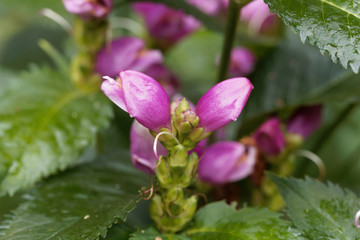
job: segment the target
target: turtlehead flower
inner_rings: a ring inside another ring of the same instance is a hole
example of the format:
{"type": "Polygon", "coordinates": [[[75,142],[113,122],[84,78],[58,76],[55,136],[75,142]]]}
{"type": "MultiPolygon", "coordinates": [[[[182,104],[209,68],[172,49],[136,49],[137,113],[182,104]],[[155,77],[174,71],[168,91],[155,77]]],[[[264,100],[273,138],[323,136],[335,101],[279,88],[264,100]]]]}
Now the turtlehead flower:
{"type": "Polygon", "coordinates": [[[246,146],[238,142],[225,141],[216,143],[208,147],[199,162],[198,169],[199,178],[204,181],[215,184],[223,184],[240,180],[245,178],[253,172],[256,161],[257,152],[256,147],[246,146]]]}
{"type": "Polygon", "coordinates": [[[158,81],[167,93],[168,94],[170,98],[175,95],[178,90],[180,85],[178,80],[172,72],[162,64],[154,64],[156,65],[152,65],[143,72],[147,74],[158,81]]]}
{"type": "Polygon", "coordinates": [[[199,126],[203,126],[206,132],[211,132],[216,130],[226,125],[232,121],[236,121],[241,112],[244,107],[251,92],[253,88],[253,86],[247,78],[234,78],[223,81],[217,84],[202,96],[196,106],[195,111],[200,120],[199,126]]]}
{"type": "MultiPolygon", "coordinates": [[[[153,131],[158,132],[162,128],[166,128],[171,129],[171,116],[170,101],[165,91],[157,81],[150,77],[142,73],[130,70],[120,72],[120,77],[117,81],[107,77],[100,87],[107,97],[121,108],[135,118],[139,123],[153,131]]],[[[224,126],[231,121],[235,121],[241,112],[253,88],[253,86],[247,78],[233,78],[217,84],[208,91],[199,101],[194,111],[190,109],[190,104],[185,101],[181,101],[175,111],[178,115],[183,117],[180,122],[182,127],[185,125],[183,119],[190,119],[195,121],[199,124],[190,123],[192,127],[197,129],[196,133],[190,133],[189,136],[200,135],[195,142],[200,141],[203,132],[208,133],[224,126]],[[182,106],[179,110],[180,105],[182,106]]]]}
{"type": "MultiPolygon", "coordinates": [[[[255,67],[256,61],[256,57],[249,49],[242,47],[236,47],[232,49],[231,54],[229,68],[228,73],[229,77],[246,76],[252,73],[255,67]]],[[[219,55],[216,59],[216,63],[218,66],[219,62],[219,55]]]]}
{"type": "Polygon", "coordinates": [[[278,20],[276,14],[272,14],[269,9],[267,4],[265,4],[263,0],[253,0],[248,4],[241,9],[240,18],[241,21],[245,22],[248,26],[249,31],[252,33],[258,34],[258,33],[269,30],[269,29],[276,28],[278,24],[278,20]]]}
{"type": "Polygon", "coordinates": [[[63,3],[67,11],[73,14],[75,14],[85,19],[98,18],[102,18],[109,14],[112,8],[113,4],[113,0],[100,0],[102,1],[96,0],[63,0],[63,3]]]}
{"type": "Polygon", "coordinates": [[[198,28],[200,24],[196,19],[191,16],[185,15],[182,11],[176,10],[169,8],[162,4],[146,2],[142,3],[137,3],[133,4],[134,10],[141,15],[144,19],[146,25],[151,36],[157,40],[158,40],[159,44],[164,46],[168,46],[178,41],[198,28]]]}
{"type": "MultiPolygon", "coordinates": [[[[152,173],[155,168],[157,164],[157,160],[154,154],[153,149],[154,137],[150,133],[148,129],[143,126],[135,120],[131,126],[130,135],[130,147],[131,159],[134,166],[140,170],[147,173],[152,173]]],[[[157,149],[157,153],[160,155],[167,155],[167,150],[160,144],[158,144],[157,149]]]]}
{"type": "Polygon", "coordinates": [[[295,111],[295,112],[290,118],[287,123],[287,131],[293,134],[297,134],[299,135],[303,137],[301,138],[306,138],[310,135],[316,130],[320,127],[322,120],[322,105],[314,105],[312,106],[307,106],[301,107],[295,111]]]}
{"type": "Polygon", "coordinates": [[[225,13],[228,7],[229,1],[227,0],[187,0],[188,3],[193,5],[195,6],[205,13],[209,15],[214,16],[219,15],[225,13]]]}
{"type": "Polygon", "coordinates": [[[253,135],[254,138],[258,146],[262,151],[264,154],[269,155],[277,155],[281,153],[285,147],[285,139],[280,126],[280,121],[277,117],[272,117],[265,122],[257,129],[253,135]]]}
{"type": "Polygon", "coordinates": [[[98,53],[96,63],[96,70],[99,74],[114,77],[122,70],[134,70],[142,72],[145,72],[153,67],[153,66],[162,64],[163,58],[161,52],[157,50],[149,50],[145,49],[145,42],[141,39],[133,37],[122,37],[113,40],[110,44],[106,46],[98,53]]]}
{"type": "Polygon", "coordinates": [[[120,78],[116,81],[110,78],[106,78],[103,82],[101,88],[105,95],[123,110],[129,113],[130,116],[135,118],[140,124],[153,131],[158,132],[162,127],[171,128],[170,118],[170,100],[165,91],[157,81],[150,77],[142,73],[130,70],[120,72],[120,78]]]}

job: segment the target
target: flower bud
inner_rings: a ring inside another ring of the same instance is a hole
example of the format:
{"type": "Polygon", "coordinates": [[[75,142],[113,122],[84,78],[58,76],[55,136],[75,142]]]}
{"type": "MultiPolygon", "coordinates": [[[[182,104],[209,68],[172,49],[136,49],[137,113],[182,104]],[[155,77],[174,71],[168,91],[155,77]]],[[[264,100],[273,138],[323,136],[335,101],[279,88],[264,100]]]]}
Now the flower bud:
{"type": "MultiPolygon", "coordinates": [[[[148,173],[152,173],[155,168],[157,164],[157,160],[155,156],[153,151],[154,137],[150,133],[148,129],[143,126],[135,120],[132,125],[130,131],[130,149],[131,159],[134,166],[140,170],[148,173]]],[[[167,155],[167,150],[160,144],[157,145],[157,151],[158,155],[167,155]]]]}
{"type": "Polygon", "coordinates": [[[190,109],[190,105],[184,97],[183,99],[178,105],[178,106],[175,111],[174,120],[174,124],[176,128],[180,134],[188,134],[198,125],[199,121],[199,119],[194,111],[190,109]]]}
{"type": "Polygon", "coordinates": [[[113,4],[113,0],[104,0],[100,1],[88,0],[63,0],[63,3],[67,11],[73,14],[75,14],[79,16],[84,19],[98,18],[102,18],[109,14],[112,8],[113,4]]]}
{"type": "Polygon", "coordinates": [[[265,4],[263,0],[253,0],[241,9],[240,20],[248,25],[248,29],[250,33],[256,34],[263,33],[270,34],[277,31],[279,27],[279,21],[276,15],[271,13],[269,9],[267,4],[265,4]]]}
{"type": "Polygon", "coordinates": [[[265,122],[255,131],[254,135],[253,135],[259,148],[261,149],[264,154],[269,155],[277,155],[281,153],[285,147],[285,139],[280,126],[280,121],[277,117],[272,117],[265,122]]]}
{"type": "Polygon", "coordinates": [[[218,15],[223,14],[226,12],[228,5],[228,0],[206,0],[208,1],[200,0],[187,0],[188,3],[193,5],[195,6],[205,13],[209,15],[214,16],[218,15]]]}
{"type": "Polygon", "coordinates": [[[185,15],[182,11],[176,10],[169,8],[162,4],[156,3],[145,2],[143,3],[137,3],[133,4],[134,10],[140,14],[144,19],[149,32],[152,37],[159,41],[160,45],[166,47],[178,41],[199,27],[200,23],[196,19],[191,16],[185,15]]]}
{"type": "Polygon", "coordinates": [[[249,50],[245,48],[241,47],[237,47],[232,50],[231,55],[229,70],[229,77],[247,76],[248,75],[253,72],[255,66],[256,58],[254,54],[249,50]]]}
{"type": "Polygon", "coordinates": [[[200,120],[199,126],[204,127],[206,132],[210,132],[218,129],[226,125],[231,121],[236,121],[246,103],[249,96],[253,88],[253,86],[247,78],[233,78],[221,82],[217,84],[201,97],[196,107],[195,111],[200,120]]]}
{"type": "Polygon", "coordinates": [[[157,50],[145,50],[145,43],[143,40],[133,37],[122,37],[114,40],[108,45],[106,46],[98,53],[96,61],[96,70],[99,74],[107,76],[114,77],[121,71],[128,70],[134,70],[142,72],[145,72],[149,69],[154,65],[162,64],[163,58],[161,52],[157,50]]]}
{"type": "Polygon", "coordinates": [[[256,160],[256,148],[250,146],[246,146],[240,143],[236,142],[227,141],[225,142],[219,142],[214,144],[207,148],[202,158],[199,162],[198,171],[199,177],[201,180],[215,184],[223,184],[240,180],[245,178],[253,172],[256,160]]]}
{"type": "Polygon", "coordinates": [[[129,70],[120,72],[120,78],[117,82],[114,79],[108,78],[103,82],[101,88],[105,95],[116,104],[125,111],[128,112],[131,117],[133,117],[141,124],[152,131],[157,132],[163,127],[171,129],[170,116],[170,101],[165,91],[157,81],[146,75],[135,71],[129,70]]]}
{"type": "Polygon", "coordinates": [[[306,138],[310,135],[316,130],[320,127],[322,120],[322,105],[315,105],[311,106],[307,106],[301,107],[298,109],[296,111],[290,118],[287,123],[287,131],[293,134],[296,134],[302,136],[302,138],[306,138]]]}

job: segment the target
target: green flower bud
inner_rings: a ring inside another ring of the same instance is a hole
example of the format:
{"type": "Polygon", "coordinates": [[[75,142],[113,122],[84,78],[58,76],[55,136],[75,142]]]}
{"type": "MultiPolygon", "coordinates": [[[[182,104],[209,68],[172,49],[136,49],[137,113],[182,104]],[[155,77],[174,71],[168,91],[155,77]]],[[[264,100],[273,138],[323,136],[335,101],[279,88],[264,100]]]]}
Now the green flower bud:
{"type": "Polygon", "coordinates": [[[187,150],[181,145],[176,145],[171,151],[169,162],[169,165],[172,167],[185,167],[187,162],[187,150]]]}

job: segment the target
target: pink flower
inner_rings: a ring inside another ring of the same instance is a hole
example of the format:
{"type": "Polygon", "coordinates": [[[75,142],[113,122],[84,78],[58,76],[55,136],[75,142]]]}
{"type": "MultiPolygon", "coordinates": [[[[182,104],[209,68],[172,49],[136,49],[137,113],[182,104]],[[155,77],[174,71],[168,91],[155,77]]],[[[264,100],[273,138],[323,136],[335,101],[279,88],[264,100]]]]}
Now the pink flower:
{"type": "Polygon", "coordinates": [[[140,14],[144,19],[149,32],[152,37],[158,40],[161,44],[166,46],[174,43],[178,41],[198,28],[200,24],[197,20],[190,16],[186,15],[181,11],[169,8],[162,4],[156,3],[146,2],[141,3],[137,3],[133,4],[134,10],[140,14]]]}
{"type": "Polygon", "coordinates": [[[96,62],[96,71],[102,75],[114,77],[121,71],[126,70],[134,70],[142,72],[145,72],[149,69],[155,65],[162,64],[163,58],[161,52],[157,50],[145,50],[145,42],[141,39],[133,37],[122,37],[114,40],[109,45],[104,47],[98,54],[96,62]]]}
{"type": "Polygon", "coordinates": [[[301,135],[303,138],[307,138],[310,135],[316,130],[320,127],[322,120],[322,105],[315,105],[311,106],[307,106],[301,107],[298,109],[296,111],[290,118],[287,123],[287,128],[288,132],[295,134],[301,135]]]}
{"type": "Polygon", "coordinates": [[[234,78],[226,80],[217,84],[201,97],[196,107],[195,111],[200,119],[199,126],[205,127],[205,131],[210,132],[218,129],[226,125],[232,121],[236,121],[241,112],[244,107],[251,92],[253,88],[253,86],[247,78],[243,78],[234,78]]]}
{"type": "Polygon", "coordinates": [[[228,0],[187,0],[188,3],[193,5],[195,6],[205,13],[212,16],[219,15],[226,12],[229,2],[228,0]]]}
{"type": "Polygon", "coordinates": [[[264,30],[272,28],[276,28],[277,24],[277,19],[276,14],[272,14],[269,9],[267,4],[265,4],[263,0],[254,0],[248,4],[241,9],[240,18],[240,20],[248,24],[248,26],[249,30],[253,33],[259,33],[263,31],[264,30]]]}
{"type": "Polygon", "coordinates": [[[164,89],[170,98],[175,95],[179,88],[179,82],[178,80],[170,70],[163,65],[159,64],[155,64],[150,67],[145,71],[144,72],[150,76],[158,81],[164,89]]]}
{"type": "Polygon", "coordinates": [[[90,0],[63,0],[63,3],[67,11],[73,14],[75,14],[85,19],[98,18],[102,18],[109,14],[112,8],[113,4],[113,0],[104,0],[100,1],[90,0]]]}
{"type": "Polygon", "coordinates": [[[246,76],[253,72],[255,66],[256,60],[256,58],[254,54],[249,50],[245,48],[241,47],[237,47],[232,50],[231,55],[229,70],[229,76],[232,77],[242,76],[246,76]]]}
{"type": "MultiPolygon", "coordinates": [[[[134,166],[140,170],[148,173],[152,173],[155,168],[157,164],[157,160],[154,154],[153,149],[154,137],[150,133],[148,129],[143,126],[135,120],[131,126],[130,135],[130,147],[131,159],[134,166]]],[[[157,145],[157,151],[158,155],[167,155],[167,150],[160,144],[157,145]]]]}
{"type": "MultiPolygon", "coordinates": [[[[156,80],[146,75],[135,71],[130,70],[120,72],[120,79],[116,81],[110,78],[106,78],[101,87],[106,96],[121,108],[128,113],[144,126],[156,132],[157,132],[163,127],[171,129],[170,106],[170,101],[165,91],[156,80]]],[[[208,91],[199,101],[195,109],[195,113],[200,119],[199,126],[204,128],[205,132],[210,132],[222,127],[231,121],[235,121],[241,112],[248,98],[253,87],[248,78],[233,78],[217,84],[208,91]]]]}
{"type": "Polygon", "coordinates": [[[225,142],[219,142],[214,144],[207,148],[203,156],[199,161],[198,170],[199,177],[201,180],[215,184],[221,184],[238,181],[247,177],[253,172],[256,161],[256,157],[257,153],[256,148],[250,146],[246,146],[240,143],[236,142],[227,141],[225,142]]]}
{"type": "Polygon", "coordinates": [[[157,81],[150,77],[142,73],[130,70],[120,72],[120,78],[118,81],[108,78],[103,82],[101,88],[105,95],[123,110],[129,113],[130,116],[135,118],[138,122],[147,128],[157,132],[163,127],[171,128],[170,117],[170,101],[165,91],[157,81]]]}
{"type": "Polygon", "coordinates": [[[285,147],[285,139],[280,126],[280,121],[277,117],[272,117],[262,124],[256,131],[253,136],[258,146],[262,151],[264,154],[269,155],[277,155],[281,153],[285,147]]]}

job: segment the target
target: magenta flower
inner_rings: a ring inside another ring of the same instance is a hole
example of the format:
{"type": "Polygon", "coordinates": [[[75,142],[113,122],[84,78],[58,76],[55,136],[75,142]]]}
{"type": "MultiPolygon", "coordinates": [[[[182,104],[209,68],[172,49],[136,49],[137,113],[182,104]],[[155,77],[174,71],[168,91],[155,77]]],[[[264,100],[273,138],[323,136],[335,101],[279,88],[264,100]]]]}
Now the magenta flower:
{"type": "Polygon", "coordinates": [[[301,135],[303,138],[307,138],[310,135],[316,130],[320,127],[322,120],[322,105],[315,105],[311,106],[307,106],[301,107],[298,109],[296,111],[290,118],[287,123],[287,128],[288,132],[295,134],[301,135]]]}
{"type": "Polygon", "coordinates": [[[150,77],[142,73],[130,70],[120,72],[120,78],[117,82],[114,79],[108,78],[103,82],[101,88],[105,95],[123,110],[129,113],[130,116],[135,118],[140,123],[147,128],[156,132],[157,132],[163,127],[171,128],[170,117],[170,101],[165,91],[157,81],[150,77]]]}
{"type": "Polygon", "coordinates": [[[198,28],[200,24],[196,19],[190,16],[186,15],[181,11],[169,8],[162,4],[146,2],[141,3],[137,3],[133,4],[134,10],[141,15],[144,19],[149,32],[151,36],[159,41],[161,45],[167,46],[172,44],[178,41],[184,37],[198,28]]]}
{"type": "Polygon", "coordinates": [[[164,89],[170,98],[175,95],[179,88],[179,82],[178,80],[170,70],[164,66],[160,64],[156,64],[152,65],[144,71],[147,74],[158,81],[164,89]]]}
{"type": "Polygon", "coordinates": [[[272,117],[262,124],[255,132],[253,136],[259,148],[261,149],[264,154],[269,155],[277,155],[281,153],[285,147],[285,139],[280,126],[280,121],[277,117],[272,117]]]}
{"type": "Polygon", "coordinates": [[[134,70],[142,72],[145,72],[149,69],[155,65],[162,64],[163,58],[161,52],[157,50],[145,50],[145,42],[141,39],[133,37],[122,37],[114,40],[109,45],[104,47],[98,54],[96,62],[96,71],[102,75],[114,77],[121,71],[126,70],[134,70]]]}
{"type": "Polygon", "coordinates": [[[85,19],[98,18],[102,18],[109,14],[112,8],[113,4],[113,0],[104,0],[100,1],[90,0],[63,0],[63,3],[67,11],[73,14],[75,14],[85,19]]]}
{"type": "Polygon", "coordinates": [[[240,20],[248,24],[248,26],[249,30],[253,33],[259,33],[263,31],[264,30],[271,28],[276,27],[277,23],[277,19],[276,14],[272,14],[269,9],[267,4],[265,4],[263,0],[254,0],[248,4],[241,9],[240,18],[240,20]]]}
{"type": "MultiPolygon", "coordinates": [[[[140,170],[147,173],[152,173],[155,168],[157,164],[157,160],[154,154],[153,149],[154,137],[150,133],[148,129],[143,126],[135,120],[131,126],[130,135],[130,147],[131,159],[134,166],[140,170]]],[[[167,150],[159,143],[157,147],[157,151],[158,155],[167,155],[167,150]]]]}
{"type": "Polygon", "coordinates": [[[210,132],[218,129],[226,125],[232,121],[236,121],[241,112],[244,107],[251,92],[253,88],[253,86],[247,78],[234,78],[223,81],[217,84],[201,97],[196,107],[195,111],[200,119],[199,126],[205,127],[205,131],[210,132]]]}
{"type": "Polygon", "coordinates": [[[256,148],[250,146],[246,146],[240,143],[236,142],[227,141],[225,142],[219,142],[214,144],[207,148],[203,156],[199,161],[198,170],[199,177],[201,180],[215,184],[223,184],[240,180],[245,178],[253,172],[256,161],[256,157],[257,153],[256,148]]]}
{"type": "MultiPolygon", "coordinates": [[[[170,106],[170,101],[165,91],[156,80],[146,75],[139,72],[129,70],[120,72],[120,79],[116,81],[110,78],[106,78],[101,87],[106,96],[121,108],[128,113],[144,126],[156,132],[157,132],[163,127],[171,129],[170,106]]],[[[208,91],[199,101],[195,109],[195,113],[200,119],[199,126],[204,128],[205,132],[210,132],[222,127],[231,121],[235,121],[241,112],[248,98],[253,87],[249,80],[245,78],[233,78],[217,84],[208,91]]]]}
{"type": "Polygon", "coordinates": [[[249,50],[245,48],[241,47],[237,47],[232,50],[231,55],[229,70],[229,76],[232,77],[242,76],[246,76],[253,72],[255,66],[256,60],[256,58],[254,54],[249,50]]]}
{"type": "Polygon", "coordinates": [[[226,12],[229,2],[228,0],[187,0],[188,3],[193,5],[195,6],[205,13],[209,15],[214,16],[219,15],[226,12]]]}

